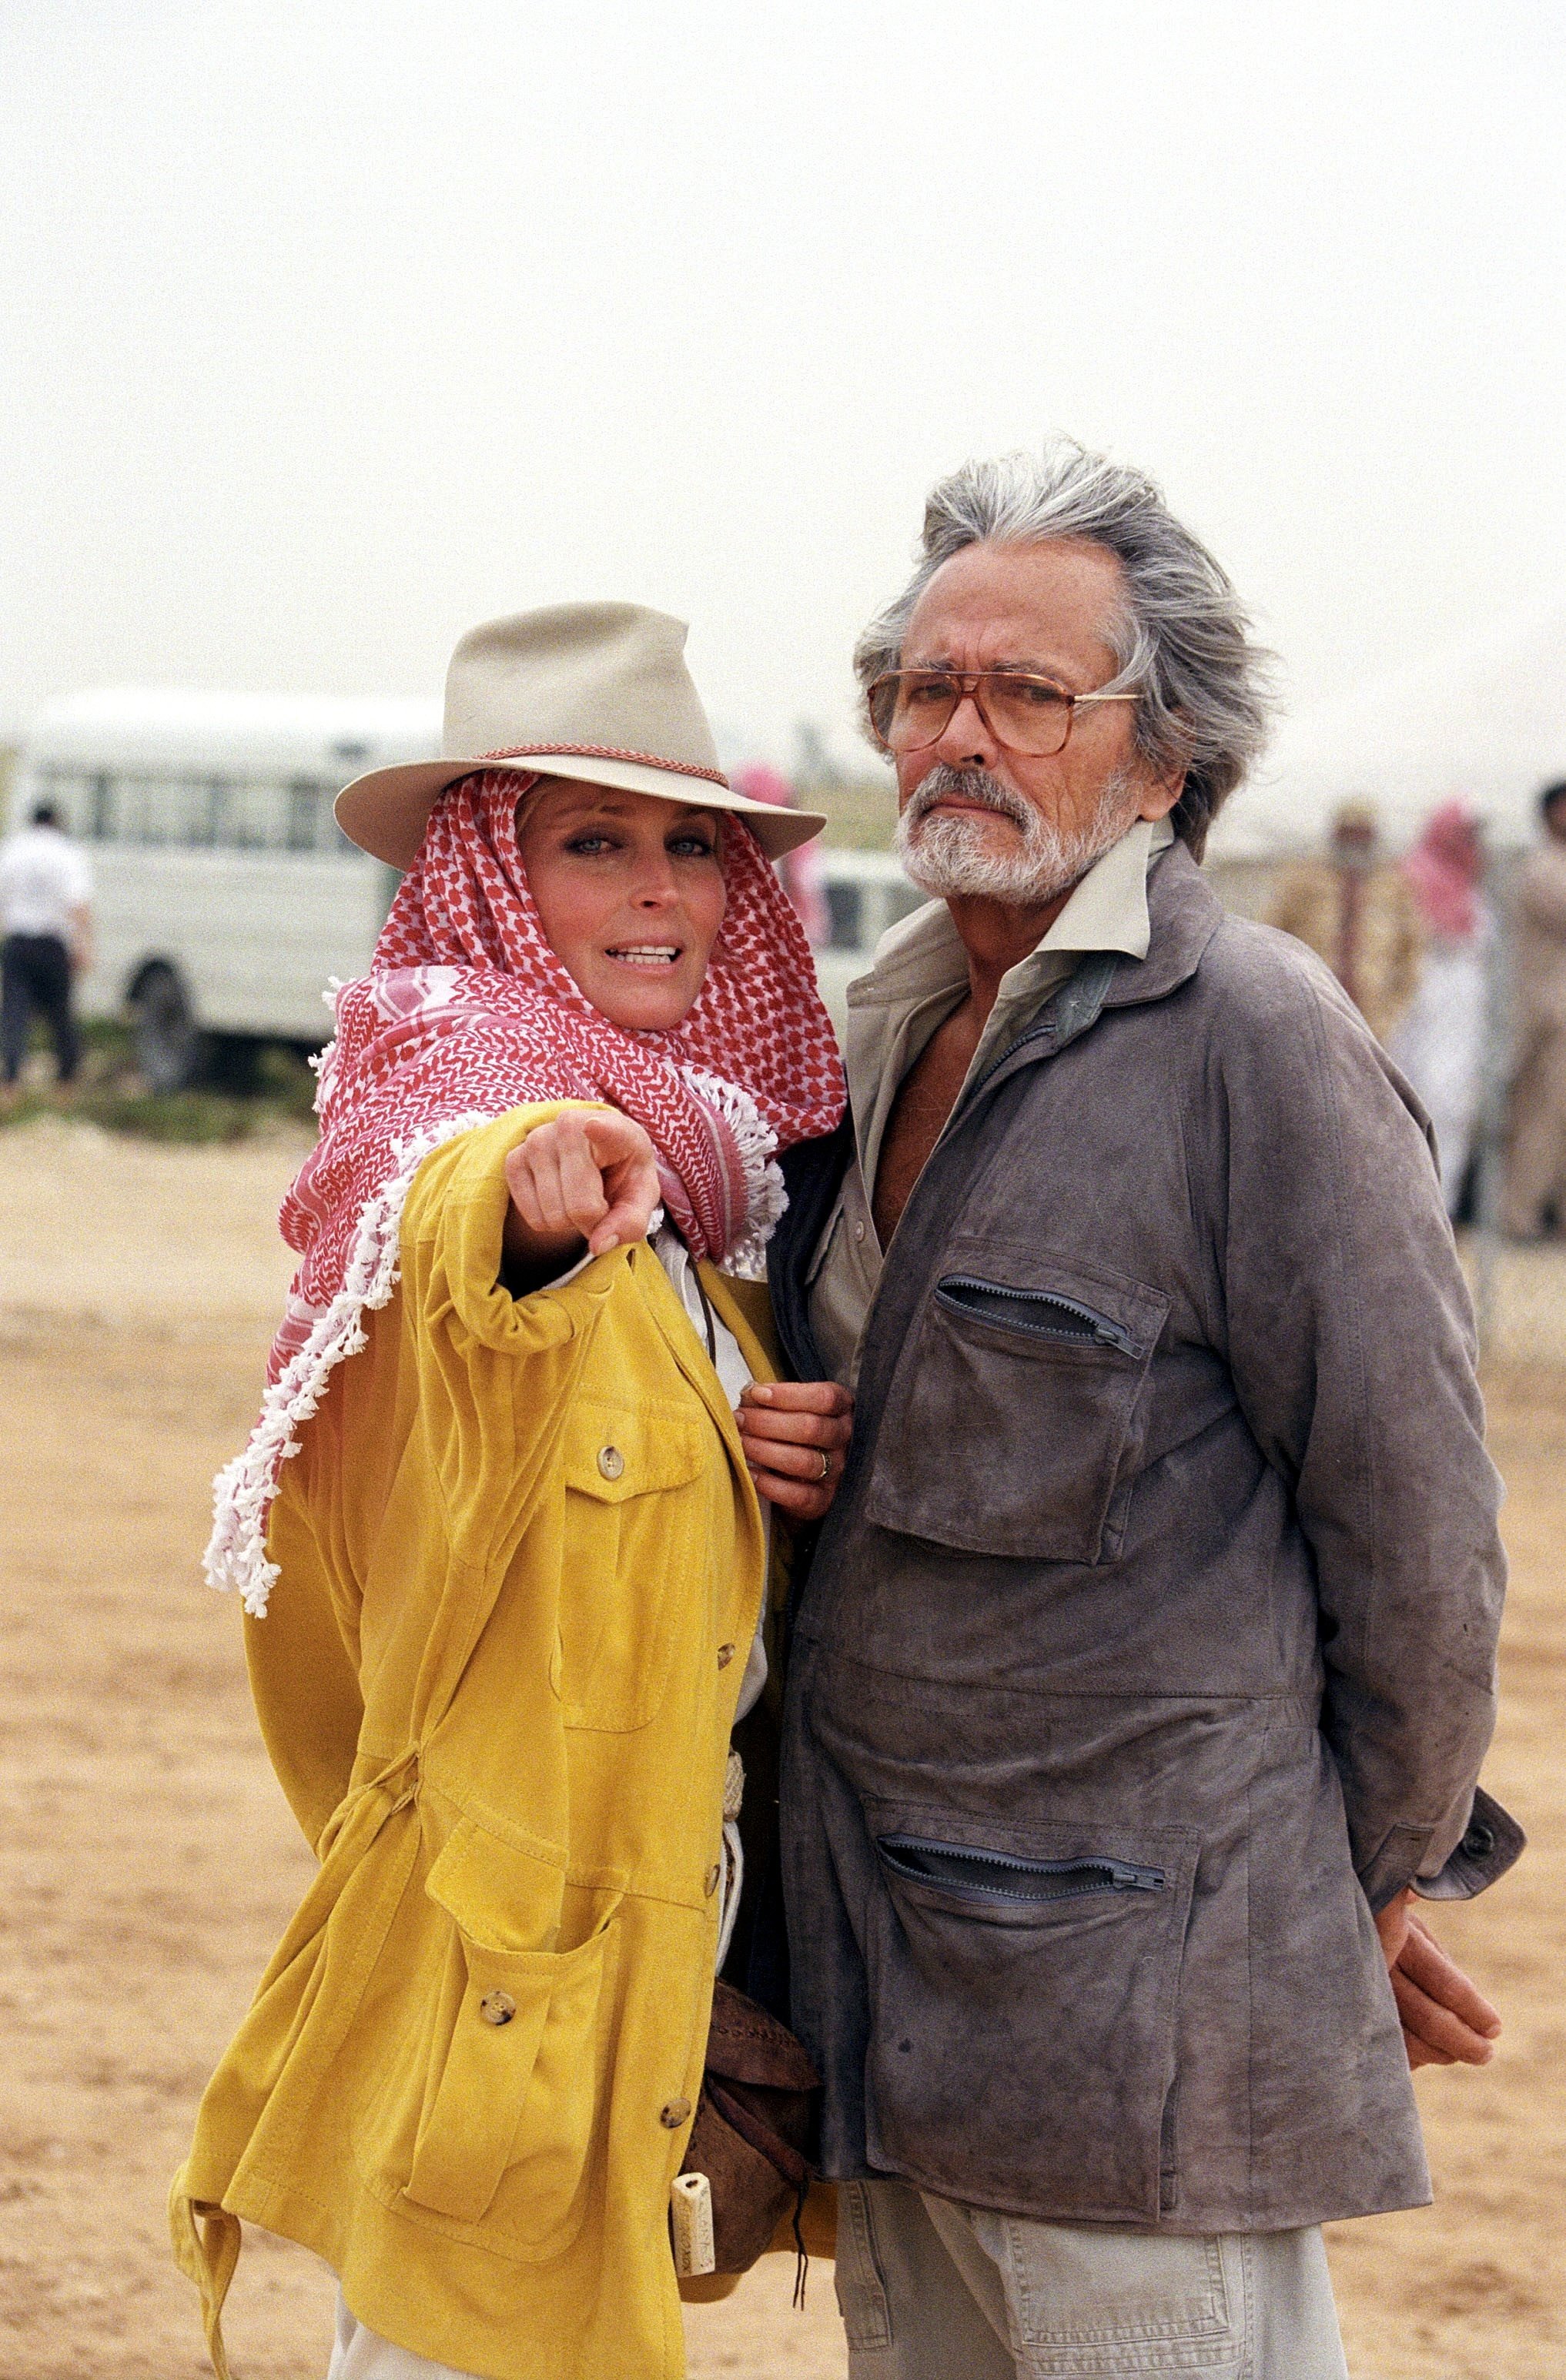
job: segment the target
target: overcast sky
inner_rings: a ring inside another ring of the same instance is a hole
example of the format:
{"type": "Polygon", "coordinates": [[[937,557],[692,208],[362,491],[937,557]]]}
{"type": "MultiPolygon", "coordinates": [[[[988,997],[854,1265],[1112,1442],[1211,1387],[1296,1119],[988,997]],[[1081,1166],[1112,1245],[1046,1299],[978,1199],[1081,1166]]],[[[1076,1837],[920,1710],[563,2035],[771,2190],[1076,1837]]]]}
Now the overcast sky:
{"type": "Polygon", "coordinates": [[[853,634],[904,576],[926,487],[945,468],[1063,429],[1149,468],[1231,568],[1284,655],[1296,707],[1566,587],[1563,288],[1566,113],[1560,10],[1499,0],[1474,6],[985,5],[535,5],[535,0],[310,0],[310,5],[78,0],[0,18],[0,722],[83,685],[141,682],[321,692],[437,693],[455,636],[487,615],[566,597],[626,596],[688,616],[697,679],[732,739],[786,759],[801,715],[849,735],[853,634]]]}

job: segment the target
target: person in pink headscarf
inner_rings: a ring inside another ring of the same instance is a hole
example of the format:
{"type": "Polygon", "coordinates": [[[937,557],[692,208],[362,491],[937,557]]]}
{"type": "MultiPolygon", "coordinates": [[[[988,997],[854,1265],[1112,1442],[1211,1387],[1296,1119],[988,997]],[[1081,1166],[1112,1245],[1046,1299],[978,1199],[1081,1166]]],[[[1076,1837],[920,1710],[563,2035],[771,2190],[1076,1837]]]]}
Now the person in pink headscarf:
{"type": "MultiPolygon", "coordinates": [[[[779,876],[813,948],[823,947],[831,939],[831,922],[822,880],[819,851],[812,844],[791,852],[777,864],[779,876]]],[[[795,790],[781,771],[764,762],[755,762],[735,771],[733,779],[734,787],[747,798],[786,809],[796,807],[795,790]]]]}
{"type": "Polygon", "coordinates": [[[1471,1160],[1483,1083],[1487,1002],[1487,959],[1493,935],[1493,913],[1483,889],[1485,856],[1480,822],[1465,803],[1455,798],[1435,810],[1402,866],[1426,929],[1426,950],[1418,991],[1389,1037],[1389,1053],[1409,1079],[1433,1120],[1448,1212],[1457,1212],[1471,1160]]]}

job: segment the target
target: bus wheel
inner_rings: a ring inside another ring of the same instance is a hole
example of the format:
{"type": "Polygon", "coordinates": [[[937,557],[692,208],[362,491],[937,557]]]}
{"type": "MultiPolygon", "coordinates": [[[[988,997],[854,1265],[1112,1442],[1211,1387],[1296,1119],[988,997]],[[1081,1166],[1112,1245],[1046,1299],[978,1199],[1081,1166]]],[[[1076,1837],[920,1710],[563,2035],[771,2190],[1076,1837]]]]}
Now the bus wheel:
{"type": "Polygon", "coordinates": [[[129,1004],[139,1068],[150,1091],[169,1092],[186,1087],[195,1076],[200,1060],[200,1040],[184,984],[175,968],[161,964],[148,968],[139,981],[129,1004]]]}
{"type": "Polygon", "coordinates": [[[250,1097],[260,1088],[260,1062],[265,1044],[258,1037],[230,1033],[208,1035],[205,1052],[204,1079],[213,1087],[232,1096],[250,1097]]]}

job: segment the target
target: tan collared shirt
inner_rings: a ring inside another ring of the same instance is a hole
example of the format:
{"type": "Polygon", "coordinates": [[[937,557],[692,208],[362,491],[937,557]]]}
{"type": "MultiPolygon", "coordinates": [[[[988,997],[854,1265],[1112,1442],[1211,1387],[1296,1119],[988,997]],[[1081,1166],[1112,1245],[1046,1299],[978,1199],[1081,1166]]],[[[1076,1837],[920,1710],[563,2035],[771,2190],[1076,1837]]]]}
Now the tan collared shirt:
{"type": "MultiPolygon", "coordinates": [[[[968,992],[966,953],[945,903],[936,900],[889,930],[879,944],[871,972],[848,989],[845,1066],[856,1123],[856,1153],[813,1256],[808,1286],[810,1322],[829,1375],[852,1390],[856,1382],[859,1344],[884,1256],[872,1219],[871,1201],[881,1144],[898,1089],[930,1039],[968,992]]],[[[1174,839],[1168,822],[1138,820],[1086,874],[1036,948],[1005,975],[964,1082],[963,1090],[985,1072],[1087,953],[1114,951],[1143,959],[1150,938],[1145,882],[1152,862],[1174,839]]]]}

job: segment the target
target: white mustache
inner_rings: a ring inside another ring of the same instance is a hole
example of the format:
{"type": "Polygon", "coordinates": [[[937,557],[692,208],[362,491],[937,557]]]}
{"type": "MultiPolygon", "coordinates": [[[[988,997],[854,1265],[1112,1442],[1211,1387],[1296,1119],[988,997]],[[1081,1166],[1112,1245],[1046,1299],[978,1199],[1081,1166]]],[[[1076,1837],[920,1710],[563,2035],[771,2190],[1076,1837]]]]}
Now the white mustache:
{"type": "Polygon", "coordinates": [[[912,827],[943,799],[955,795],[974,806],[997,812],[1027,834],[1034,822],[1034,814],[1026,802],[989,772],[980,770],[958,770],[947,764],[936,764],[912,795],[904,816],[907,826],[912,827]]]}

